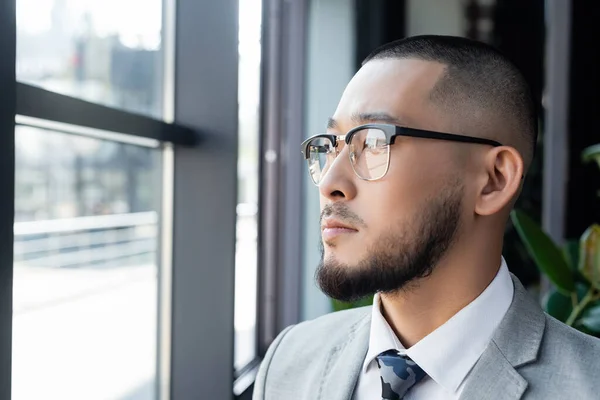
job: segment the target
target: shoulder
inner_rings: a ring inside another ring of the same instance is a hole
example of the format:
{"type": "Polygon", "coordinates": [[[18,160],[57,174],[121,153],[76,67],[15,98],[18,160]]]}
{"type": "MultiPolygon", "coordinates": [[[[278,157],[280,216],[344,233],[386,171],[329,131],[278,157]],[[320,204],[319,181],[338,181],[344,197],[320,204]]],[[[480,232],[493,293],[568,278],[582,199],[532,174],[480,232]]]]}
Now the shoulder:
{"type": "Polygon", "coordinates": [[[600,382],[597,378],[600,374],[600,340],[576,330],[546,314],[546,324],[541,347],[536,362],[519,368],[530,384],[529,390],[530,398],[554,398],[559,394],[565,398],[595,398],[600,390],[600,382]]]}
{"type": "Polygon", "coordinates": [[[543,348],[546,352],[560,356],[565,356],[564,352],[567,351],[569,358],[573,358],[581,360],[593,359],[596,372],[600,372],[600,339],[594,337],[583,333],[565,324],[546,314],[546,328],[544,337],[543,348]]]}
{"type": "Polygon", "coordinates": [[[368,329],[371,313],[371,306],[331,313],[312,320],[306,321],[289,327],[279,335],[270,347],[266,358],[270,359],[271,368],[284,370],[298,366],[314,365],[319,362],[322,356],[347,342],[359,328],[368,329]]]}
{"type": "Polygon", "coordinates": [[[321,374],[327,363],[328,355],[352,338],[357,329],[366,329],[370,321],[371,306],[333,313],[286,328],[274,341],[269,348],[262,362],[255,384],[254,399],[266,399],[299,398],[298,390],[303,390],[309,393],[317,387],[322,378],[321,374]]]}
{"type": "Polygon", "coordinates": [[[367,316],[370,317],[372,308],[371,306],[368,306],[347,310],[330,313],[309,321],[305,321],[294,326],[294,331],[298,333],[305,331],[311,332],[330,329],[335,326],[338,329],[342,327],[350,327],[364,320],[367,316]]]}
{"type": "Polygon", "coordinates": [[[371,306],[358,308],[331,313],[312,320],[306,321],[288,328],[285,333],[278,348],[281,352],[287,348],[299,346],[303,348],[305,352],[310,353],[311,349],[323,351],[323,346],[334,346],[345,341],[352,332],[361,326],[370,321],[371,310],[371,306]]]}

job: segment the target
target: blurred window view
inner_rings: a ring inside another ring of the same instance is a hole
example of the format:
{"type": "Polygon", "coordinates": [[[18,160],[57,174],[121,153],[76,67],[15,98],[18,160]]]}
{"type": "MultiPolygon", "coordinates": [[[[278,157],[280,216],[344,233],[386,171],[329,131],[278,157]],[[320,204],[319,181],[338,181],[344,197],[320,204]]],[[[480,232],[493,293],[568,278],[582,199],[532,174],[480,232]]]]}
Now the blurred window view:
{"type": "Polygon", "coordinates": [[[160,189],[160,150],[78,136],[18,125],[15,132],[16,152],[13,335],[13,400],[48,399],[74,400],[113,399],[155,399],[157,330],[157,262],[160,189]]]}
{"type": "Polygon", "coordinates": [[[160,0],[17,0],[17,79],[22,82],[38,86],[48,90],[96,103],[160,118],[162,107],[162,55],[161,46],[162,4],[160,0]]]}
{"type": "Polygon", "coordinates": [[[239,131],[238,176],[237,235],[236,247],[235,318],[234,368],[239,371],[256,357],[257,272],[259,176],[259,146],[260,142],[259,127],[261,38],[262,0],[239,0],[239,131]]]}

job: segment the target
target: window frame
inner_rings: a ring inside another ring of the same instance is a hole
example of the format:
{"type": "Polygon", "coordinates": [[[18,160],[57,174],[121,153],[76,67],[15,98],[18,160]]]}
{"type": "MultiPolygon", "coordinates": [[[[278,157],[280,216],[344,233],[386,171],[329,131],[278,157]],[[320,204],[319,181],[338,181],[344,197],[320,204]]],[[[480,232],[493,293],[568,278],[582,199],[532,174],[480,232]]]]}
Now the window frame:
{"type": "Polygon", "coordinates": [[[259,225],[259,265],[257,358],[237,375],[233,372],[235,236],[237,192],[238,88],[238,0],[210,2],[163,0],[165,76],[164,94],[165,108],[164,121],[63,95],[16,81],[16,0],[0,0],[0,87],[4,88],[0,101],[0,158],[3,164],[0,179],[4,192],[0,205],[1,258],[0,275],[0,398],[11,398],[11,386],[14,189],[14,129],[17,116],[157,141],[163,149],[163,199],[161,220],[160,281],[157,390],[159,399],[184,398],[200,393],[207,398],[234,398],[233,386],[248,394],[261,360],[274,336],[284,327],[300,321],[302,214],[285,213],[286,209],[301,209],[303,163],[289,162],[286,157],[297,154],[297,145],[303,138],[303,118],[304,68],[308,1],[263,0],[263,49],[270,43],[262,62],[262,76],[278,75],[261,85],[261,125],[267,133],[261,136],[261,156],[275,150],[276,163],[261,160],[260,178],[262,183],[279,167],[281,172],[268,188],[261,189],[259,208],[264,209],[263,201],[276,207],[276,214],[261,213],[259,225]],[[279,235],[276,246],[267,246],[264,239],[281,232],[296,232],[291,235],[279,235]],[[283,31],[288,32],[283,39],[275,37],[283,31]]]}
{"type": "Polygon", "coordinates": [[[178,0],[175,16],[174,115],[175,123],[203,130],[201,146],[192,147],[174,146],[173,173],[173,256],[171,369],[170,398],[177,399],[196,397],[222,399],[233,398],[234,366],[233,350],[234,340],[234,288],[236,229],[238,132],[238,0],[205,1],[189,0],[178,0]]]}
{"type": "Polygon", "coordinates": [[[16,114],[18,115],[78,126],[119,133],[131,136],[153,139],[162,142],[168,142],[178,145],[193,146],[198,144],[199,138],[195,131],[182,125],[164,122],[153,118],[94,103],[49,91],[38,87],[23,83],[16,82],[16,114]]]}
{"type": "Polygon", "coordinates": [[[308,0],[291,2],[282,0],[264,0],[263,13],[263,45],[262,74],[265,78],[262,83],[262,116],[261,129],[263,133],[261,153],[261,175],[262,181],[260,205],[261,225],[259,235],[260,254],[259,259],[259,307],[258,354],[263,357],[274,338],[286,327],[301,321],[301,287],[303,263],[302,245],[303,239],[304,164],[297,147],[304,139],[305,131],[304,126],[306,81],[305,70],[309,4],[308,0]]]}
{"type": "MultiPolygon", "coordinates": [[[[66,133],[101,138],[107,140],[153,147],[161,147],[163,151],[163,163],[162,184],[167,190],[162,200],[160,259],[159,266],[161,278],[172,274],[170,262],[174,256],[170,246],[165,246],[165,237],[172,235],[173,193],[169,189],[173,189],[173,149],[194,149],[201,143],[200,124],[193,128],[177,123],[164,122],[173,119],[174,95],[167,90],[175,91],[173,61],[167,58],[174,53],[174,37],[169,37],[169,28],[174,28],[174,21],[168,20],[175,17],[175,1],[163,0],[163,26],[167,28],[163,34],[165,71],[164,107],[166,111],[162,120],[60,94],[17,81],[16,70],[16,49],[17,37],[16,14],[16,0],[1,0],[0,5],[0,82],[4,94],[0,97],[0,129],[2,133],[0,145],[0,157],[3,163],[0,178],[4,193],[0,201],[0,255],[0,398],[11,398],[12,360],[13,242],[15,169],[15,126],[19,124],[43,128],[67,126],[66,133]],[[165,263],[170,271],[165,271],[165,263]]],[[[166,298],[159,298],[161,304],[157,305],[161,325],[157,333],[158,351],[156,383],[157,387],[157,397],[163,400],[171,397],[172,389],[171,339],[173,306],[171,300],[171,279],[165,285],[159,280],[159,292],[166,298]]],[[[204,103],[211,102],[203,91],[204,103]]]]}
{"type": "Polygon", "coordinates": [[[16,71],[16,5],[14,0],[1,0],[0,5],[0,67],[0,86],[2,90],[0,101],[0,184],[3,189],[3,194],[0,198],[0,343],[0,398],[11,399],[12,357],[12,307],[13,263],[13,244],[15,160],[14,137],[16,106],[16,83],[15,79],[16,71]]]}
{"type": "Polygon", "coordinates": [[[288,1],[282,0],[263,0],[262,13],[262,40],[260,118],[260,167],[258,255],[257,326],[256,358],[240,371],[235,371],[234,394],[236,399],[248,399],[252,397],[253,386],[260,364],[269,346],[282,330],[301,321],[301,293],[303,262],[304,218],[304,163],[297,150],[305,135],[306,50],[308,29],[309,0],[288,1]]]}

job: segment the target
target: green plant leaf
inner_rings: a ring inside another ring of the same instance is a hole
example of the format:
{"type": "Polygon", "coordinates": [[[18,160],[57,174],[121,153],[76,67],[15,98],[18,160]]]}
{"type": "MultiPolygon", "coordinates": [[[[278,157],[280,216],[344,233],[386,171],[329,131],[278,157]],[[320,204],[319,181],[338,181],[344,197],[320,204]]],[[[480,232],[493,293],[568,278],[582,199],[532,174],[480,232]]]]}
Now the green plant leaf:
{"type": "Polygon", "coordinates": [[[579,240],[575,239],[570,239],[572,240],[567,240],[563,248],[563,254],[565,257],[572,272],[577,271],[579,264],[579,240]]]}
{"type": "Polygon", "coordinates": [[[597,288],[600,288],[600,225],[596,224],[592,224],[582,235],[580,241],[579,270],[581,274],[597,288]]]}
{"type": "Polygon", "coordinates": [[[339,311],[356,308],[365,306],[372,305],[373,301],[373,296],[369,296],[359,300],[351,302],[343,302],[335,299],[331,299],[332,305],[334,311],[339,311]]]}
{"type": "Polygon", "coordinates": [[[526,247],[530,255],[534,260],[537,266],[564,295],[568,295],[575,290],[575,285],[573,275],[561,250],[543,230],[529,217],[521,211],[514,210],[511,214],[512,221],[515,227],[526,247]]]}
{"type": "Polygon", "coordinates": [[[596,144],[596,145],[591,146],[583,150],[582,154],[582,158],[583,162],[587,162],[596,161],[599,167],[600,167],[600,144],[596,144]]]}
{"type": "Polygon", "coordinates": [[[600,304],[596,303],[594,306],[590,307],[584,311],[580,320],[581,324],[593,332],[600,333],[600,304]]]}
{"type": "Polygon", "coordinates": [[[595,332],[589,329],[584,325],[579,320],[573,327],[578,330],[586,334],[597,337],[600,337],[600,332],[595,332]]]}
{"type": "MultiPolygon", "coordinates": [[[[580,244],[578,239],[567,240],[563,248],[563,254],[571,270],[576,283],[577,284],[581,283],[586,285],[586,288],[590,284],[589,280],[582,275],[578,268],[579,268],[580,244]]],[[[587,294],[587,288],[586,291],[587,294]]]]}
{"type": "Polygon", "coordinates": [[[571,313],[573,309],[571,297],[563,294],[556,290],[552,290],[545,295],[543,302],[545,311],[552,316],[562,322],[565,322],[571,313]]]}

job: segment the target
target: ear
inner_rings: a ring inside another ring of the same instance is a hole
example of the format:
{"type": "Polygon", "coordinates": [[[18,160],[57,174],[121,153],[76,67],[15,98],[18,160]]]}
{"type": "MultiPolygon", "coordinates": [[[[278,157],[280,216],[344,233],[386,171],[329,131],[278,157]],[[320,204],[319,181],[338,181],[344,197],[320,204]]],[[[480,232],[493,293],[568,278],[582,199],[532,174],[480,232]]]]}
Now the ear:
{"type": "Polygon", "coordinates": [[[524,172],[524,165],[523,160],[520,154],[515,148],[506,146],[501,146],[493,149],[486,154],[484,161],[481,184],[476,203],[475,212],[482,216],[495,214],[506,207],[514,201],[520,189],[524,172]]]}

